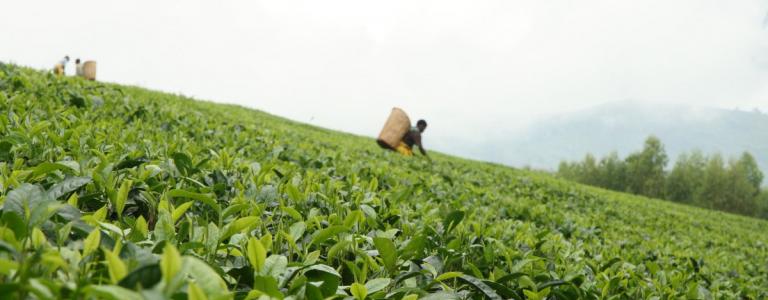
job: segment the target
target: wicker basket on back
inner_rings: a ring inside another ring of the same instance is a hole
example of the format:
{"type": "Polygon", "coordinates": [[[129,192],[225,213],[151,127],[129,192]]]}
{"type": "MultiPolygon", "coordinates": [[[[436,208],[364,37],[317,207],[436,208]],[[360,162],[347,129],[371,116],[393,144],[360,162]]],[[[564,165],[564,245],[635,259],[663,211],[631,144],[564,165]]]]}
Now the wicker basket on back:
{"type": "Polygon", "coordinates": [[[377,142],[383,148],[395,149],[399,144],[404,136],[408,131],[411,125],[410,120],[407,115],[402,109],[395,107],[392,111],[378,137],[377,142]]]}
{"type": "Polygon", "coordinates": [[[88,80],[95,80],[96,76],[96,62],[94,61],[85,61],[83,65],[83,77],[88,80]]]}

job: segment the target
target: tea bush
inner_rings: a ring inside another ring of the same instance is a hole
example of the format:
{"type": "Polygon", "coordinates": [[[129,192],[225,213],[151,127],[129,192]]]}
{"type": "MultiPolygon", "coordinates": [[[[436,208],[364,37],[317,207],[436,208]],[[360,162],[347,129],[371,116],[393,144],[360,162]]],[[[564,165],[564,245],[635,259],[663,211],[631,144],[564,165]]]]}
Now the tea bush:
{"type": "Polygon", "coordinates": [[[485,299],[765,299],[768,295],[768,222],[588,187],[533,172],[435,154],[432,162],[416,157],[408,158],[379,149],[372,139],[313,127],[237,106],[210,103],[137,88],[62,77],[12,65],[0,64],[0,290],[1,298],[36,299],[485,299]]]}

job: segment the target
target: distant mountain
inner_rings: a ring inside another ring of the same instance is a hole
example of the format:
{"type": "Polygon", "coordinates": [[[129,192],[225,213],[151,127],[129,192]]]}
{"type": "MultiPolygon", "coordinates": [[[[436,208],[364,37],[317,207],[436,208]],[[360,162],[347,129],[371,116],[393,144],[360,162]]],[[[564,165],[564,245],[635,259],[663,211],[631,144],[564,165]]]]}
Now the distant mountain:
{"type": "MultiPolygon", "coordinates": [[[[748,151],[755,156],[762,170],[768,175],[768,115],[757,111],[745,111],[658,104],[647,104],[630,101],[624,101],[598,106],[587,110],[534,123],[525,133],[512,135],[500,141],[488,141],[503,146],[504,152],[488,153],[474,153],[474,156],[515,166],[528,166],[541,169],[555,170],[561,160],[581,160],[587,152],[601,157],[615,150],[623,157],[632,152],[640,150],[647,136],[654,135],[660,138],[670,159],[669,169],[673,166],[672,162],[683,152],[699,149],[708,154],[719,152],[726,158],[748,151]]],[[[498,150],[503,147],[483,147],[498,150]]]]}

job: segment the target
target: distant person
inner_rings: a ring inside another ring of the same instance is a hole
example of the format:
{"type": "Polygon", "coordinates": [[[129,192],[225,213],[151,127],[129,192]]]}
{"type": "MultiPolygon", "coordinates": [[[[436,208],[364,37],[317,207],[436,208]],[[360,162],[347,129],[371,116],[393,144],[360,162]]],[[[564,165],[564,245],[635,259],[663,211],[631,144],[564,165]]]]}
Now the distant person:
{"type": "Polygon", "coordinates": [[[84,65],[78,57],[75,62],[76,72],[76,76],[83,77],[84,77],[84,65]]]}
{"type": "Polygon", "coordinates": [[[64,58],[57,63],[54,67],[54,73],[57,75],[65,75],[65,70],[66,66],[70,59],[69,56],[65,56],[64,58]]]}
{"type": "Polygon", "coordinates": [[[422,138],[421,134],[423,133],[427,126],[427,122],[423,119],[418,121],[415,127],[411,127],[409,131],[403,136],[402,140],[395,150],[400,153],[407,156],[413,156],[413,150],[414,145],[419,147],[420,152],[426,157],[429,158],[422,144],[422,138]]]}

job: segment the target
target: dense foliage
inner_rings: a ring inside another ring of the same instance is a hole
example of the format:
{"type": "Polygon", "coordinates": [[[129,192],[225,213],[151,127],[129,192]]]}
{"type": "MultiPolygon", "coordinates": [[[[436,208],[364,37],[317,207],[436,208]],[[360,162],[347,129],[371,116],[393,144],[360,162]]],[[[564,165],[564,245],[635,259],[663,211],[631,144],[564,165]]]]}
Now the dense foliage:
{"type": "Polygon", "coordinates": [[[665,171],[668,159],[661,142],[656,137],[648,137],[642,151],[631,154],[622,161],[615,152],[598,160],[589,153],[582,162],[561,162],[558,171],[558,176],[585,184],[652,197],[665,199],[708,208],[764,218],[768,218],[768,191],[760,191],[764,175],[759,169],[755,159],[750,153],[744,152],[739,158],[732,158],[726,162],[719,153],[708,157],[699,151],[681,154],[670,171],[665,171]]]}
{"type": "Polygon", "coordinates": [[[363,299],[710,299],[733,298],[760,299],[767,297],[768,223],[764,221],[597,189],[551,178],[546,175],[434,154],[432,162],[380,150],[371,139],[306,126],[237,106],[213,104],[141,89],[53,76],[24,68],[0,64],[0,269],[1,298],[78,299],[243,299],[268,298],[313,299],[336,298],[363,299]]]}

